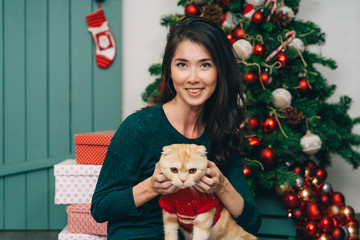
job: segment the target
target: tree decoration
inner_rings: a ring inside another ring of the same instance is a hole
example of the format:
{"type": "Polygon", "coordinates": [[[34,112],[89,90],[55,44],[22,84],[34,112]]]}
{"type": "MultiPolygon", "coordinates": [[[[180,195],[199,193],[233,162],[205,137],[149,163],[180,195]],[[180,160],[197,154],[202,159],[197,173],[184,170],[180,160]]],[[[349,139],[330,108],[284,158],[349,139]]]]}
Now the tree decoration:
{"type": "Polygon", "coordinates": [[[286,6],[284,6],[277,8],[277,9],[271,20],[272,20],[272,23],[279,28],[283,28],[287,26],[287,24],[291,22],[293,20],[294,16],[294,12],[290,8],[286,6]]]}
{"type": "Polygon", "coordinates": [[[305,79],[305,78],[301,78],[298,80],[298,84],[300,91],[301,89],[301,93],[305,94],[309,93],[310,89],[311,91],[311,86],[308,81],[308,80],[305,79]]]}
{"type": "Polygon", "coordinates": [[[304,152],[310,155],[317,153],[321,148],[322,144],[322,142],[319,136],[315,134],[308,130],[306,133],[307,134],[300,139],[300,144],[302,148],[303,152],[304,152]]]}
{"type": "Polygon", "coordinates": [[[340,207],[343,207],[345,204],[345,199],[342,193],[338,192],[334,192],[332,195],[332,202],[336,205],[340,207]]]}
{"type": "Polygon", "coordinates": [[[197,6],[193,3],[188,3],[190,4],[186,5],[185,10],[185,15],[188,16],[195,16],[200,14],[200,12],[197,6]]]}
{"type": "Polygon", "coordinates": [[[253,48],[249,41],[248,41],[244,39],[239,39],[233,43],[233,48],[238,59],[242,59],[246,60],[247,59],[251,56],[253,48]]]}
{"type": "Polygon", "coordinates": [[[254,6],[259,6],[263,4],[264,4],[265,0],[246,0],[244,1],[248,4],[252,4],[254,6]]]}
{"type": "MultiPolygon", "coordinates": [[[[291,191],[287,193],[283,196],[283,201],[286,207],[290,209],[296,208],[300,206],[300,201],[298,196],[295,192],[291,192],[291,191]]],[[[303,210],[301,214],[304,214],[303,210]]]]}
{"type": "Polygon", "coordinates": [[[231,30],[235,29],[236,25],[238,24],[237,20],[235,16],[232,12],[228,11],[224,14],[222,21],[222,27],[226,29],[231,29],[231,30]]]}
{"type": "Polygon", "coordinates": [[[288,46],[294,47],[296,49],[302,53],[303,51],[304,53],[305,47],[304,43],[301,39],[297,38],[294,38],[292,42],[290,42],[288,46]]]}
{"type": "Polygon", "coordinates": [[[243,81],[248,85],[250,85],[255,84],[258,79],[257,75],[254,73],[244,73],[243,76],[243,81]]]}
{"type": "Polygon", "coordinates": [[[253,53],[255,56],[259,56],[262,57],[266,55],[267,54],[267,50],[265,46],[262,44],[259,44],[255,45],[253,49],[253,53]]]}
{"type": "Polygon", "coordinates": [[[298,110],[296,107],[288,106],[289,107],[282,108],[282,116],[285,120],[287,124],[294,125],[298,124],[305,118],[303,112],[298,110]]]}
{"type": "MultiPolygon", "coordinates": [[[[277,56],[277,60],[281,62],[283,68],[284,67],[285,67],[288,60],[286,55],[282,52],[279,52],[283,50],[285,46],[294,40],[296,36],[296,32],[294,31],[289,31],[284,34],[284,36],[288,39],[283,43],[268,56],[265,60],[265,62],[269,61],[271,59],[275,56],[277,56]]],[[[281,41],[282,41],[282,37],[280,36],[277,38],[281,41]]]]}
{"type": "Polygon", "coordinates": [[[244,38],[245,32],[245,30],[241,28],[235,28],[232,33],[232,34],[236,39],[240,39],[244,38]]]}
{"type": "Polygon", "coordinates": [[[252,22],[259,25],[259,24],[263,23],[264,19],[264,16],[262,12],[261,11],[257,11],[252,15],[251,19],[252,17],[252,22]]]}
{"type": "Polygon", "coordinates": [[[252,137],[248,137],[248,141],[250,146],[260,146],[261,144],[261,138],[254,136],[250,136],[252,137]]]}
{"type": "Polygon", "coordinates": [[[265,72],[262,72],[260,75],[260,80],[263,85],[266,86],[270,85],[272,81],[272,76],[265,72]]]}
{"type": "Polygon", "coordinates": [[[276,10],[278,6],[278,4],[277,0],[267,0],[265,6],[266,8],[270,3],[274,3],[273,4],[271,11],[266,20],[267,21],[269,21],[271,17],[272,17],[276,10]]]}
{"type": "Polygon", "coordinates": [[[312,238],[316,238],[319,235],[320,231],[320,230],[318,226],[317,222],[313,221],[311,221],[307,223],[305,227],[304,232],[305,236],[312,238]]]}
{"type": "Polygon", "coordinates": [[[259,152],[259,159],[262,164],[267,168],[271,168],[275,166],[277,162],[277,154],[275,150],[270,147],[265,147],[267,148],[262,148],[259,152]]]}
{"type": "Polygon", "coordinates": [[[278,88],[272,92],[272,96],[273,98],[272,103],[274,106],[275,107],[281,109],[290,106],[292,101],[292,96],[289,91],[283,88],[278,88]]]}
{"type": "Polygon", "coordinates": [[[223,21],[223,10],[220,6],[213,3],[211,3],[209,4],[204,6],[203,9],[203,10],[200,16],[211,20],[220,25],[223,21]]]}
{"type": "Polygon", "coordinates": [[[335,227],[334,231],[331,234],[333,240],[345,240],[346,238],[345,239],[346,234],[343,228],[341,227],[335,227]]]}
{"type": "Polygon", "coordinates": [[[250,4],[247,4],[244,9],[243,12],[243,16],[249,19],[251,19],[253,15],[255,12],[254,5],[250,4]]]}
{"type": "Polygon", "coordinates": [[[278,130],[279,129],[279,125],[275,117],[273,116],[271,116],[269,117],[262,122],[263,131],[267,133],[271,133],[278,130]]]}
{"type": "Polygon", "coordinates": [[[247,121],[248,125],[252,131],[256,131],[259,127],[260,125],[260,121],[258,117],[253,117],[251,118],[247,121]]]}
{"type": "Polygon", "coordinates": [[[322,232],[327,233],[331,233],[334,229],[334,224],[332,218],[328,216],[323,216],[320,221],[319,224],[319,226],[322,232]]]}

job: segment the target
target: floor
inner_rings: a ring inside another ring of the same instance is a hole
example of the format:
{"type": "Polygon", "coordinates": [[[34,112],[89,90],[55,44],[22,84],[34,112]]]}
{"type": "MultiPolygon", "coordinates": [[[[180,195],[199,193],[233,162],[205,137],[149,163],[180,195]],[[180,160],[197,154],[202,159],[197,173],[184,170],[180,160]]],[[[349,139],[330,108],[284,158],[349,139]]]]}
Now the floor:
{"type": "Polygon", "coordinates": [[[61,231],[0,231],[0,239],[3,240],[57,240],[58,238],[58,233],[61,231]]]}
{"type": "MultiPolygon", "coordinates": [[[[57,240],[58,238],[58,233],[61,231],[0,231],[0,240],[57,240]]],[[[356,214],[355,218],[359,221],[360,221],[360,214],[356,214]]]]}

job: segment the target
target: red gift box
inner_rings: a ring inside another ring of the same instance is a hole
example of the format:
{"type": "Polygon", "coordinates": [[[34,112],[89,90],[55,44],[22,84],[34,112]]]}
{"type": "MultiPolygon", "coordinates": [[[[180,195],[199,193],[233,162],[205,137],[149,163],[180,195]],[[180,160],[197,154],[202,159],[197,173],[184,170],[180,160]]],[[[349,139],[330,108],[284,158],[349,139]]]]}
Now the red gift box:
{"type": "Polygon", "coordinates": [[[68,214],[68,231],[71,233],[79,234],[77,233],[86,234],[103,236],[107,236],[107,222],[103,223],[97,223],[93,218],[91,215],[90,210],[91,205],[89,204],[69,204],[66,206],[66,210],[68,214]]]}
{"type": "Polygon", "coordinates": [[[107,151],[109,145],[114,134],[115,134],[115,130],[108,130],[110,131],[105,131],[93,132],[89,133],[75,134],[76,154],[76,162],[82,164],[94,164],[99,165],[103,164],[107,151]]]}

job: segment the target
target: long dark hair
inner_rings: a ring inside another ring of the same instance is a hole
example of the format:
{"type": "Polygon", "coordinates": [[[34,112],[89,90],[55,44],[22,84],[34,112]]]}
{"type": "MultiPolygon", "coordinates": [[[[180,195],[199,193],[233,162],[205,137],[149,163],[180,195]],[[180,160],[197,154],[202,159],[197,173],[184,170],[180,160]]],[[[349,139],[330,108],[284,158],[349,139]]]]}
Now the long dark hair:
{"type": "Polygon", "coordinates": [[[167,42],[164,53],[162,65],[162,79],[165,79],[164,89],[160,97],[160,103],[166,103],[172,100],[176,94],[171,77],[171,62],[177,48],[182,41],[189,40],[199,44],[205,47],[211,56],[217,68],[218,77],[216,89],[214,93],[206,102],[203,111],[203,119],[206,130],[210,137],[209,159],[220,165],[227,163],[237,152],[243,142],[244,134],[240,129],[240,125],[245,119],[245,111],[241,104],[243,95],[241,91],[239,74],[235,56],[231,45],[222,29],[215,23],[205,18],[199,17],[186,17],[171,26],[167,38],[167,42]]]}

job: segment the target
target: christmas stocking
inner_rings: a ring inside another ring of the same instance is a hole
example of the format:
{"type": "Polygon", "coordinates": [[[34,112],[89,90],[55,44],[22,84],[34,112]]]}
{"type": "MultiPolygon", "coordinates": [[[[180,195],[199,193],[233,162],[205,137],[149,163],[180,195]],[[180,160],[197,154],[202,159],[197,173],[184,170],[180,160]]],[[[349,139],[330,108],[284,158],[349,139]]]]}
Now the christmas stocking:
{"type": "Polygon", "coordinates": [[[116,46],[114,37],[111,31],[107,21],[104,15],[102,7],[98,9],[98,10],[86,16],[87,22],[89,27],[88,29],[90,32],[94,41],[95,47],[96,61],[98,66],[102,68],[106,68],[110,66],[115,59],[116,51],[116,46]]]}

